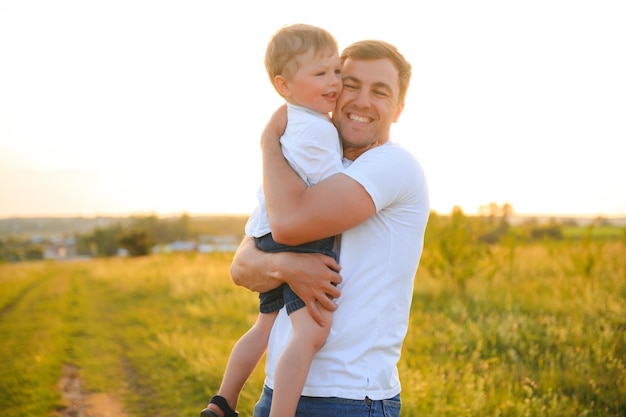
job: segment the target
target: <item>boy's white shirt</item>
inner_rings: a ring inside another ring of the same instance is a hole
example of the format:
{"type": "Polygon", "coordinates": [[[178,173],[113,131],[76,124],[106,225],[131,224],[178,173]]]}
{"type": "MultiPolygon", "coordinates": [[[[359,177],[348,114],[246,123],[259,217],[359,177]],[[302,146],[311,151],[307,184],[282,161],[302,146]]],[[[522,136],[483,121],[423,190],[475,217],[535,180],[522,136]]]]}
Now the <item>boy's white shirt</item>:
{"type": "MultiPolygon", "coordinates": [[[[336,129],[327,115],[299,106],[288,104],[287,109],[288,122],[284,133],[280,140],[283,154],[290,165],[308,186],[314,185],[333,174],[343,170],[343,153],[336,129]]],[[[257,191],[258,204],[245,225],[245,235],[257,237],[263,236],[271,231],[266,208],[262,184],[257,191]]]]}
{"type": "MultiPolygon", "coordinates": [[[[339,261],[342,266],[341,297],[336,300],[338,308],[333,314],[331,330],[325,344],[315,357],[309,371],[302,395],[317,397],[332,397],[381,400],[398,395],[401,389],[397,366],[407,329],[415,275],[422,251],[425,227],[429,213],[429,201],[426,181],[421,165],[412,155],[398,145],[389,142],[363,154],[343,172],[361,184],[372,197],[377,212],[372,218],[342,234],[339,261]]],[[[292,334],[290,321],[283,308],[279,314],[271,334],[266,362],[266,385],[273,389],[275,365],[292,334]]]]}

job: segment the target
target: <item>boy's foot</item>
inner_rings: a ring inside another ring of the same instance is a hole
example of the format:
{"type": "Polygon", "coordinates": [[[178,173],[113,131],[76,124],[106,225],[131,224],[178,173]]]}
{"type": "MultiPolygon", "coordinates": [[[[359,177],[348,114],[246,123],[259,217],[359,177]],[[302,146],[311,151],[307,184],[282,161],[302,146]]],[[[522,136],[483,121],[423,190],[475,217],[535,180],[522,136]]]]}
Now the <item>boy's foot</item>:
{"type": "Polygon", "coordinates": [[[203,417],[219,417],[216,413],[208,408],[206,408],[201,412],[200,416],[203,417]]]}
{"type": "MultiPolygon", "coordinates": [[[[209,404],[215,404],[223,413],[223,417],[238,417],[238,413],[230,408],[225,398],[218,395],[214,395],[211,399],[209,404]]],[[[201,417],[220,417],[216,412],[212,410],[207,406],[200,414],[201,417]]]]}

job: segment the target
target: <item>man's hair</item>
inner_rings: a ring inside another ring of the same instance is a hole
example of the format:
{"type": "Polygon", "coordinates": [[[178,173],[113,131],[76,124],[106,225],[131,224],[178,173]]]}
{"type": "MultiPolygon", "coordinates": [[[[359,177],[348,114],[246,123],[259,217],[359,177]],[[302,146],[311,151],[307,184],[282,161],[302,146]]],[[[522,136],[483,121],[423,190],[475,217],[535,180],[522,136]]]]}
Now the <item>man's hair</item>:
{"type": "Polygon", "coordinates": [[[298,68],[297,57],[311,50],[316,54],[338,51],[338,44],[335,38],[327,31],[318,27],[306,24],[294,24],[292,25],[284,26],[275,33],[268,44],[265,56],[265,66],[272,85],[276,76],[281,75],[288,77],[294,74],[298,68]]]}
{"type": "Polygon", "coordinates": [[[411,65],[399,51],[396,47],[386,42],[378,40],[365,40],[353,43],[344,49],[340,57],[342,66],[346,59],[363,60],[390,59],[398,72],[399,84],[399,95],[398,102],[403,104],[409,86],[412,73],[411,65]]]}

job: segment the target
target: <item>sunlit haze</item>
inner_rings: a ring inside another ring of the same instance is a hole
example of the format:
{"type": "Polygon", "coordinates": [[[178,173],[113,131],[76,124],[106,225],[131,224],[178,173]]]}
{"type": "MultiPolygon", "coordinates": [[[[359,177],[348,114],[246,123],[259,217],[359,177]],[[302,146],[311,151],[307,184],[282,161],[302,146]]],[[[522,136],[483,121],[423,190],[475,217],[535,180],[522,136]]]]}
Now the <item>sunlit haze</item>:
{"type": "Polygon", "coordinates": [[[392,131],[392,139],[410,149],[422,161],[429,183],[432,209],[446,214],[456,205],[473,214],[481,205],[510,203],[517,214],[608,216],[626,215],[626,76],[626,1],[449,1],[445,2],[367,1],[321,1],[296,4],[285,0],[221,2],[124,0],[94,1],[0,0],[0,217],[154,214],[249,213],[256,205],[255,194],[261,180],[259,137],[267,117],[282,103],[267,78],[262,60],[269,37],[284,24],[303,22],[324,27],[336,36],[340,49],[357,40],[375,38],[395,43],[413,65],[413,77],[404,112],[392,131]]]}

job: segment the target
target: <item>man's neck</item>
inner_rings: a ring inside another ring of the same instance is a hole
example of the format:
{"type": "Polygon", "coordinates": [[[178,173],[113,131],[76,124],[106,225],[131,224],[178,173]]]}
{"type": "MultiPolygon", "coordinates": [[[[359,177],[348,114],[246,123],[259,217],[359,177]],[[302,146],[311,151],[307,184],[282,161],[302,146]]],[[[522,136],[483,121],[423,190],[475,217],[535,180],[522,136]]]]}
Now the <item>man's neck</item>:
{"type": "Polygon", "coordinates": [[[371,149],[382,145],[388,142],[388,140],[384,140],[382,141],[377,141],[367,146],[363,147],[358,147],[344,146],[343,150],[344,158],[354,161],[360,156],[367,151],[371,149]]]}

